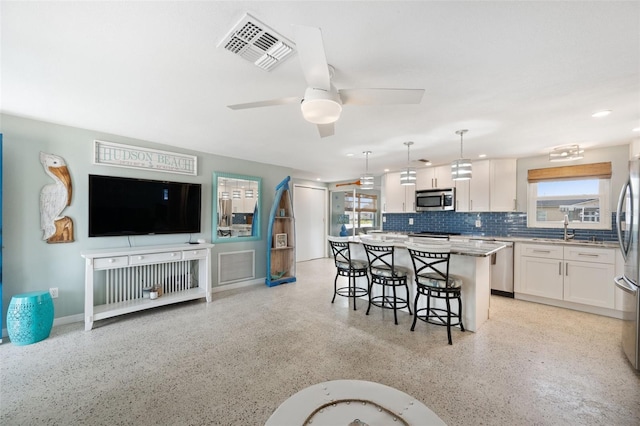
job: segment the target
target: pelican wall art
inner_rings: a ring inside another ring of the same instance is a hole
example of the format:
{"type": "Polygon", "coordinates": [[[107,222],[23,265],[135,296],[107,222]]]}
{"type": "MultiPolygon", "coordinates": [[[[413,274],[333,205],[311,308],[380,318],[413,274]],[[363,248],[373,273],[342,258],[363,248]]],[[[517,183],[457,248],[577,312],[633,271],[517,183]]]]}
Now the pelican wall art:
{"type": "Polygon", "coordinates": [[[63,158],[57,155],[40,152],[40,161],[46,174],[53,179],[54,183],[48,184],[42,188],[40,196],[41,228],[43,231],[43,239],[50,243],[62,243],[74,241],[73,226],[73,222],[71,218],[62,215],[63,210],[70,205],[72,196],[72,187],[70,175],[66,164],[63,158]]]}

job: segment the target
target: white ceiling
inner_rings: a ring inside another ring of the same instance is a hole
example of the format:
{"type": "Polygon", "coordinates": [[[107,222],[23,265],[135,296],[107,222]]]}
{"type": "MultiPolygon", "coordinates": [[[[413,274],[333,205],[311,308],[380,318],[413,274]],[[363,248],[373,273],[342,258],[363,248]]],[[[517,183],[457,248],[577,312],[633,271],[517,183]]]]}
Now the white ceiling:
{"type": "Polygon", "coordinates": [[[406,164],[407,153],[403,141],[413,140],[411,159],[427,158],[439,165],[459,157],[458,129],[466,128],[464,155],[475,159],[481,152],[492,158],[540,155],[557,146],[575,143],[585,147],[625,144],[640,134],[631,130],[640,126],[640,1],[614,2],[429,2],[425,1],[349,2],[186,1],[168,2],[1,2],[1,111],[11,114],[207,152],[294,168],[293,177],[333,181],[357,178],[364,168],[364,150],[372,151],[368,169],[378,175],[386,168],[397,171],[406,164]],[[302,119],[298,104],[234,111],[225,105],[290,96],[303,96],[306,84],[296,55],[268,73],[216,46],[246,11],[295,42],[291,23],[321,27],[328,61],[335,67],[334,85],[340,88],[422,88],[427,90],[420,105],[370,106],[346,106],[336,126],[336,136],[320,139],[315,126],[302,119]],[[613,109],[611,116],[595,120],[590,114],[601,109],[613,109]]]}

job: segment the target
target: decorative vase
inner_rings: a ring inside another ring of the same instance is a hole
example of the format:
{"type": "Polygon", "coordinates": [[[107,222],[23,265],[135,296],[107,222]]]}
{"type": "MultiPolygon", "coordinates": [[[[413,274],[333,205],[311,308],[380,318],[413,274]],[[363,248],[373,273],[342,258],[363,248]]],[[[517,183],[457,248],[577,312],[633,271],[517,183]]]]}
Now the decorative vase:
{"type": "Polygon", "coordinates": [[[340,236],[348,236],[347,228],[346,228],[345,224],[342,224],[340,232],[340,236]]]}

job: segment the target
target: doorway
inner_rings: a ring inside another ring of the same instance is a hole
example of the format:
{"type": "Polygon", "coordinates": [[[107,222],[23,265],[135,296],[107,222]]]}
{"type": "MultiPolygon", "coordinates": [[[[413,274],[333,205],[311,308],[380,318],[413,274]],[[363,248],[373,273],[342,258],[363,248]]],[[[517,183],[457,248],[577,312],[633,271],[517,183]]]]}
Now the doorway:
{"type": "Polygon", "coordinates": [[[327,232],[326,223],[327,201],[327,188],[298,185],[294,185],[293,200],[296,225],[296,257],[297,261],[304,261],[326,257],[326,238],[327,232]]]}

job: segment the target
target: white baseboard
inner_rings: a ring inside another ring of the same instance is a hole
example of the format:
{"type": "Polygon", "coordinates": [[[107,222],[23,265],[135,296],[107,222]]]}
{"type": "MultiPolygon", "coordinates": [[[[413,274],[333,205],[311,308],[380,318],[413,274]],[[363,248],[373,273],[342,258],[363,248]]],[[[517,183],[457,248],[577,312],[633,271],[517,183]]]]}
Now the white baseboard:
{"type": "MultiPolygon", "coordinates": [[[[75,315],[64,316],[66,317],[55,318],[53,323],[53,327],[84,321],[84,314],[73,314],[75,315]]],[[[8,333],[6,328],[2,328],[2,338],[8,338],[8,333]]]]}
{"type": "Polygon", "coordinates": [[[265,277],[261,278],[229,284],[218,286],[212,288],[212,293],[216,293],[224,291],[236,289],[265,283],[265,277]]]}
{"type": "MultiPolygon", "coordinates": [[[[224,291],[230,290],[262,284],[265,282],[265,277],[261,278],[224,285],[218,286],[212,288],[212,293],[218,293],[224,291]]],[[[53,327],[74,323],[79,322],[84,322],[84,314],[81,313],[58,318],[54,318],[53,327]]],[[[2,328],[2,339],[8,338],[8,333],[6,328],[2,328]]]]}

